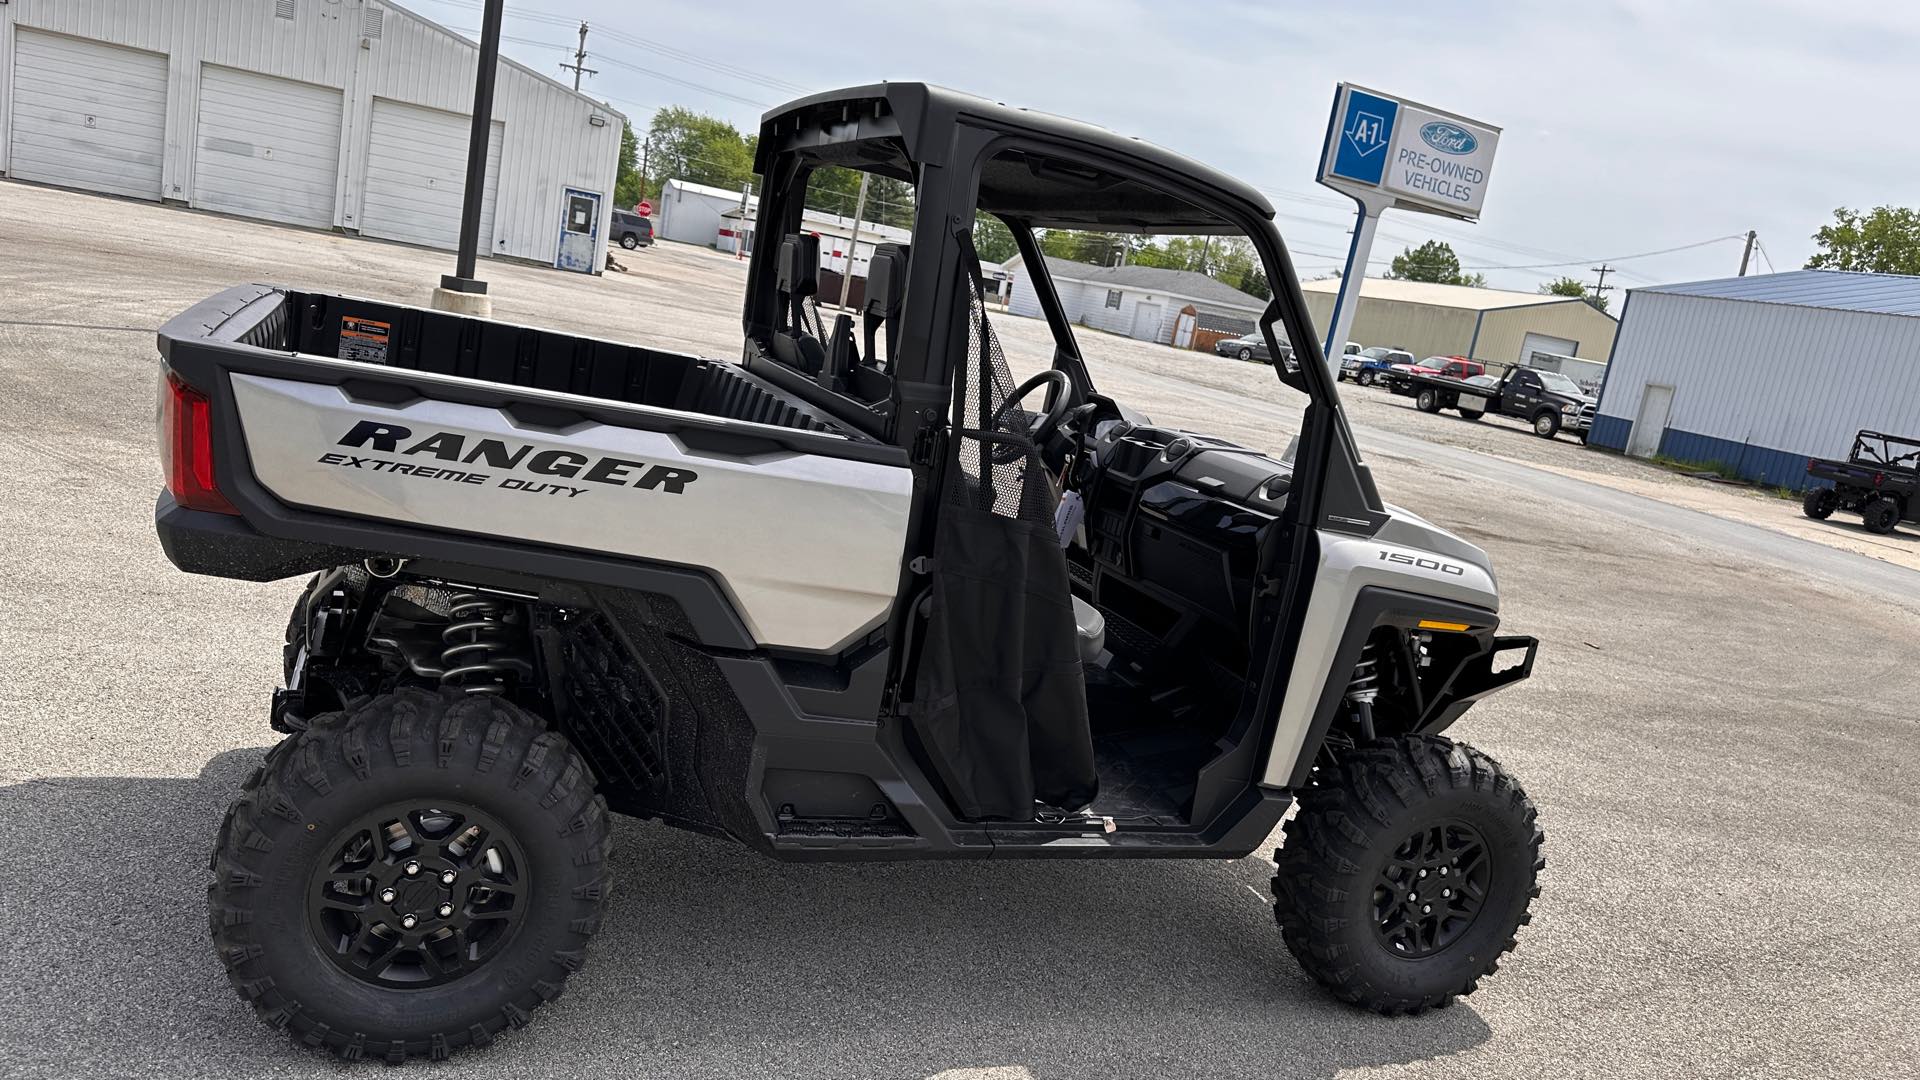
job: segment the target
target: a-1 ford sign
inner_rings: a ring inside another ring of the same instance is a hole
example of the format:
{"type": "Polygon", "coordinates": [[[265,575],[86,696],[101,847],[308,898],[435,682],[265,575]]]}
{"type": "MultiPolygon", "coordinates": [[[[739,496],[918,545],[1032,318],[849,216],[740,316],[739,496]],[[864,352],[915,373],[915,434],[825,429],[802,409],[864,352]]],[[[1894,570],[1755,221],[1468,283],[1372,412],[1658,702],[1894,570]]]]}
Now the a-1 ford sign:
{"type": "Polygon", "coordinates": [[[1321,169],[1320,182],[1351,193],[1386,193],[1395,205],[1474,220],[1479,216],[1500,133],[1499,129],[1378,92],[1343,84],[1339,89],[1321,169]]]}

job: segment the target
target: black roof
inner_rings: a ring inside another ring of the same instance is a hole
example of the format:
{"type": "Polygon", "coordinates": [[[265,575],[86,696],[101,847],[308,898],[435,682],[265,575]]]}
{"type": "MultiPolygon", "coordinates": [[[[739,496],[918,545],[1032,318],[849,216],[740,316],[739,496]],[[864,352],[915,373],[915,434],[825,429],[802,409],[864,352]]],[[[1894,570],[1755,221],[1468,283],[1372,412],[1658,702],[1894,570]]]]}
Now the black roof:
{"type": "MultiPolygon", "coordinates": [[[[920,136],[927,126],[971,116],[996,127],[1029,132],[1135,162],[1151,170],[1177,175],[1184,184],[1212,189],[1212,195],[1239,203],[1266,219],[1273,217],[1273,206],[1257,189],[1239,179],[1166,148],[1091,124],[923,83],[889,82],[823,92],[791,101],[763,114],[762,145],[764,153],[776,131],[873,116],[877,102],[896,120],[908,153],[916,159],[939,162],[946,142],[938,137],[921,142],[920,136]]],[[[1215,231],[1203,227],[1219,220],[1192,207],[1182,214],[1171,200],[1129,198],[1119,190],[1105,207],[1083,193],[1072,205],[1048,203],[1040,213],[1039,192],[1009,184],[998,191],[1006,206],[990,205],[993,195],[983,190],[982,208],[1023,215],[1036,227],[1106,226],[1123,228],[1136,225],[1215,231]]],[[[983,189],[995,186],[991,176],[983,178],[983,189]]]]}

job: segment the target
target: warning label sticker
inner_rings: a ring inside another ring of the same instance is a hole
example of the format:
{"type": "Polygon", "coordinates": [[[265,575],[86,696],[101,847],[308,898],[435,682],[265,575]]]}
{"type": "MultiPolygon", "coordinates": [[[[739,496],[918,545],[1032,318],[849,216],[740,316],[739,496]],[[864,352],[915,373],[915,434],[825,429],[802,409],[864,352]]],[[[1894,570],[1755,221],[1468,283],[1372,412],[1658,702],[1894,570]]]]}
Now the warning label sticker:
{"type": "Polygon", "coordinates": [[[341,325],[339,359],[386,365],[388,358],[391,323],[343,315],[341,325]]]}

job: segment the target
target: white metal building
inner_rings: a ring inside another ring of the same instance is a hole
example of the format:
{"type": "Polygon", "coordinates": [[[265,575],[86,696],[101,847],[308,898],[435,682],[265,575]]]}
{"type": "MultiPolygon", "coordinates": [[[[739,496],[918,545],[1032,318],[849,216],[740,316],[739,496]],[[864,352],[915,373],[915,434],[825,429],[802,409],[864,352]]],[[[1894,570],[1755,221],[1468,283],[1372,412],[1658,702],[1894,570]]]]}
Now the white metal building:
{"type": "Polygon", "coordinates": [[[1808,457],[1844,457],[1858,428],[1920,436],[1920,277],[1810,270],[1630,290],[1589,442],[1643,456],[1659,453],[1681,460],[1726,465],[1758,483],[1802,488],[1808,457]]]}
{"type": "MultiPolygon", "coordinates": [[[[1226,315],[1241,319],[1255,320],[1265,310],[1266,302],[1198,272],[1137,265],[1106,267],[1047,257],[1047,269],[1069,322],[1143,340],[1172,344],[1180,324],[1179,313],[1190,305],[1201,315],[1226,315]]],[[[1011,274],[1012,286],[1007,310],[1016,316],[1042,317],[1043,313],[1029,274],[1014,260],[1001,268],[1011,274]]]]}
{"type": "MultiPolygon", "coordinates": [[[[742,191],[735,191],[675,178],[664,181],[659,199],[652,213],[656,238],[713,247],[721,229],[726,227],[723,216],[741,205],[742,191]]],[[[750,212],[757,209],[758,197],[749,195],[747,204],[750,212]]]]}
{"type": "MultiPolygon", "coordinates": [[[[18,179],[142,199],[175,201],[197,208],[445,248],[458,245],[478,45],[385,0],[13,0],[0,4],[0,173],[18,179]]],[[[620,113],[505,59],[497,83],[481,233],[483,252],[554,263],[571,203],[585,197],[597,205],[592,267],[602,266],[622,129],[620,113]]]]}

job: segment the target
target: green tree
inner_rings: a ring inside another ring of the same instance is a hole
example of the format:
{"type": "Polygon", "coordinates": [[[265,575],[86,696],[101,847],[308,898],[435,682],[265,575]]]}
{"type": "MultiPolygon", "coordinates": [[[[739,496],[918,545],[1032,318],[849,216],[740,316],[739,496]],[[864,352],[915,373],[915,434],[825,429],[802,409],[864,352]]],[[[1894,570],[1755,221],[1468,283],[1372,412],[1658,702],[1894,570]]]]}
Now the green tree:
{"type": "Polygon", "coordinates": [[[641,175],[639,165],[639,143],[631,122],[623,120],[623,130],[616,175],[615,204],[624,209],[630,209],[647,196],[646,178],[641,175]]]}
{"type": "Polygon", "coordinates": [[[1577,298],[1585,300],[1590,305],[1603,312],[1608,311],[1608,301],[1604,297],[1591,294],[1586,284],[1572,277],[1564,276],[1541,285],[1539,291],[1544,294],[1577,298]]]}
{"type": "Polygon", "coordinates": [[[1904,207],[1880,206],[1865,214],[1846,208],[1835,209],[1835,223],[1820,228],[1812,237],[1820,249],[1806,262],[1806,268],[1905,274],[1920,274],[1920,211],[1904,207]]]}
{"type": "Polygon", "coordinates": [[[993,215],[985,213],[976,213],[973,240],[978,255],[983,265],[1003,263],[1017,254],[1018,248],[1012,232],[1003,222],[993,215]]]}
{"type": "MultiPolygon", "coordinates": [[[[851,217],[859,206],[860,171],[825,165],[814,170],[809,177],[806,203],[808,207],[828,213],[851,217]]],[[[897,179],[877,174],[870,174],[868,193],[862,216],[862,221],[906,228],[913,227],[914,195],[911,185],[897,179]]]]}
{"type": "Polygon", "coordinates": [[[677,106],[667,106],[654,113],[648,132],[649,155],[647,189],[654,194],[667,179],[681,179],[736,191],[754,180],[753,161],[755,139],[743,136],[730,123],[677,106]]]}
{"type": "Polygon", "coordinates": [[[1403,253],[1393,258],[1387,278],[1476,287],[1485,287],[1484,275],[1463,273],[1457,256],[1448,243],[1430,239],[1416,248],[1403,249],[1403,253]]]}

